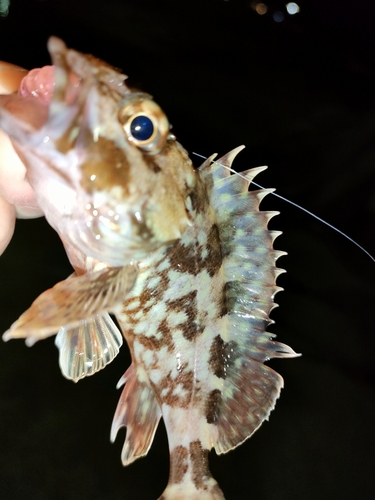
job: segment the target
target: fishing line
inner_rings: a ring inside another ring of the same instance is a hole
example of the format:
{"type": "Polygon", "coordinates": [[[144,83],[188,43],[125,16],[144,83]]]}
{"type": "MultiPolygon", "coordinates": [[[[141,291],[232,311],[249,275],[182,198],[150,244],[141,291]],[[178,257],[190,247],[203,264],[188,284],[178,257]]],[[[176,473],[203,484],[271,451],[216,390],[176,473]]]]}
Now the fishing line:
{"type": "MultiPolygon", "coordinates": [[[[335,231],[339,234],[344,237],[366,254],[373,262],[375,262],[375,258],[363,247],[353,239],[345,233],[305,208],[290,200],[274,192],[270,193],[271,194],[299,209],[306,213],[335,231]]],[[[229,167],[218,162],[213,160],[212,162],[228,170],[246,180],[249,180],[240,173],[229,167]]],[[[195,152],[192,152],[192,154],[199,157],[203,159],[207,159],[208,158],[195,152]]],[[[250,182],[257,187],[263,189],[267,189],[253,181],[250,182]]]]}

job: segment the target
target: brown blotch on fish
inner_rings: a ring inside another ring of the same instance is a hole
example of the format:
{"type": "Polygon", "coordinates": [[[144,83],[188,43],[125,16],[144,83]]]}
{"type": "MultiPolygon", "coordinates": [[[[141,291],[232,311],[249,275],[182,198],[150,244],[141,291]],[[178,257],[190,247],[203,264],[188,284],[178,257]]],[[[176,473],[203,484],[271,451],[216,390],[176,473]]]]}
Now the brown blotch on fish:
{"type": "Polygon", "coordinates": [[[139,237],[147,242],[148,241],[152,239],[154,235],[153,232],[148,226],[144,220],[140,220],[134,215],[136,214],[131,214],[131,217],[132,223],[139,237]]]}
{"type": "Polygon", "coordinates": [[[225,357],[225,346],[226,344],[219,334],[213,340],[210,350],[209,367],[210,365],[211,370],[217,377],[222,379],[226,377],[226,367],[227,361],[225,357]]]}
{"type": "Polygon", "coordinates": [[[223,295],[225,303],[224,307],[225,307],[228,314],[234,311],[237,303],[246,291],[241,283],[233,281],[228,281],[230,282],[226,282],[223,288],[223,295]]]}
{"type": "Polygon", "coordinates": [[[135,334],[135,340],[137,341],[145,347],[145,349],[153,351],[157,351],[166,346],[169,351],[173,349],[174,345],[172,334],[171,330],[168,325],[166,319],[165,319],[160,322],[157,332],[161,334],[161,338],[157,338],[154,336],[149,336],[142,334],[135,334]]]}
{"type": "Polygon", "coordinates": [[[181,483],[184,477],[188,470],[188,451],[185,447],[180,445],[175,447],[171,452],[170,457],[171,469],[170,482],[176,484],[181,483]]]}
{"type": "Polygon", "coordinates": [[[159,286],[156,291],[149,288],[145,287],[140,295],[129,299],[125,300],[123,307],[123,312],[130,317],[132,323],[135,323],[139,321],[138,319],[134,319],[134,316],[141,311],[144,315],[149,311],[154,304],[161,300],[161,295],[159,286]],[[135,308],[133,303],[139,303],[135,308]]]}
{"type": "Polygon", "coordinates": [[[217,225],[213,224],[211,228],[207,237],[207,245],[208,255],[204,262],[204,266],[211,277],[215,275],[220,268],[223,260],[222,257],[219,233],[217,225]]]}
{"type": "Polygon", "coordinates": [[[210,473],[208,467],[208,450],[202,448],[202,443],[198,440],[190,443],[189,450],[190,454],[190,458],[192,466],[192,477],[194,484],[197,489],[207,489],[205,482],[205,478],[209,477],[210,473]]]}
{"type": "Polygon", "coordinates": [[[129,179],[130,167],[128,161],[124,152],[111,141],[103,137],[99,137],[95,143],[91,138],[91,143],[88,147],[89,155],[90,160],[82,164],[81,169],[83,173],[81,183],[83,188],[90,193],[94,190],[103,190],[110,189],[114,186],[120,186],[125,192],[129,183],[129,179]]]}
{"type": "Polygon", "coordinates": [[[221,252],[222,258],[229,256],[235,251],[236,247],[236,241],[235,237],[237,229],[230,220],[220,222],[220,228],[221,252]]]}
{"type": "Polygon", "coordinates": [[[158,391],[161,395],[162,402],[172,407],[177,407],[185,408],[190,404],[194,386],[195,396],[200,390],[195,379],[195,375],[193,371],[186,371],[185,367],[182,367],[180,372],[176,378],[172,378],[169,373],[158,385],[158,391]],[[162,395],[165,389],[165,394],[163,397],[162,395]]]}
{"type": "Polygon", "coordinates": [[[179,324],[177,328],[181,329],[185,338],[190,341],[194,341],[198,335],[199,335],[203,332],[204,328],[200,323],[198,318],[197,299],[197,291],[193,289],[193,291],[178,299],[173,301],[169,301],[167,305],[169,311],[182,312],[186,315],[186,319],[183,323],[179,324]]]}
{"type": "Polygon", "coordinates": [[[207,399],[206,404],[206,411],[205,411],[207,423],[212,424],[217,424],[219,416],[219,404],[221,400],[221,391],[218,389],[214,389],[216,390],[211,391],[207,399]]]}
{"type": "Polygon", "coordinates": [[[158,173],[162,170],[160,166],[158,165],[155,157],[146,152],[144,152],[142,158],[145,163],[150,170],[157,174],[158,173]]]}
{"type": "Polygon", "coordinates": [[[204,212],[204,211],[209,204],[209,198],[206,189],[204,185],[200,183],[196,188],[195,190],[190,192],[189,196],[191,200],[192,208],[196,213],[200,213],[204,212]]]}
{"type": "Polygon", "coordinates": [[[229,313],[230,311],[228,307],[228,300],[226,292],[227,288],[226,287],[226,283],[225,283],[222,288],[221,294],[220,292],[217,297],[218,313],[218,317],[222,317],[229,313]]]}
{"type": "Polygon", "coordinates": [[[196,248],[194,244],[185,245],[179,241],[169,249],[168,255],[170,263],[171,268],[182,273],[186,273],[191,274],[195,276],[199,273],[199,267],[197,264],[197,260],[199,256],[196,253],[196,248]]]}

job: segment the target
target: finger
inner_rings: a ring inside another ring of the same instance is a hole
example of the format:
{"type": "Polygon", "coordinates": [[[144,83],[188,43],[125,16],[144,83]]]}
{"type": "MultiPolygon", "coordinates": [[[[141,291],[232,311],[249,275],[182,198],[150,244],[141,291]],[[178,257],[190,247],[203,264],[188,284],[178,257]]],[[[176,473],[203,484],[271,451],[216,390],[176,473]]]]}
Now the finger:
{"type": "Polygon", "coordinates": [[[16,153],[7,135],[0,131],[0,195],[10,203],[17,206],[17,213],[19,212],[21,217],[35,217],[42,214],[37,204],[33,190],[25,178],[26,171],[25,167],[16,153]]]}
{"type": "Polygon", "coordinates": [[[22,79],[25,77],[28,71],[20,67],[6,62],[0,61],[0,94],[6,94],[18,91],[18,89],[22,79]]]}
{"type": "Polygon", "coordinates": [[[15,223],[15,208],[4,199],[5,198],[0,197],[0,215],[1,213],[0,222],[0,255],[2,254],[10,241],[12,237],[14,231],[15,223]]]}
{"type": "MultiPolygon", "coordinates": [[[[1,207],[9,212],[9,207],[5,208],[5,200],[14,205],[13,211],[19,218],[33,218],[43,215],[37,204],[33,191],[25,178],[26,172],[25,167],[14,150],[10,140],[7,135],[0,130],[0,196],[2,196],[2,203],[1,207]]],[[[8,94],[17,91],[21,81],[28,73],[26,70],[14,65],[0,61],[0,93],[8,94]]],[[[3,219],[4,217],[3,231],[0,235],[11,235],[13,230],[9,233],[5,214],[0,210],[3,219]]]]}

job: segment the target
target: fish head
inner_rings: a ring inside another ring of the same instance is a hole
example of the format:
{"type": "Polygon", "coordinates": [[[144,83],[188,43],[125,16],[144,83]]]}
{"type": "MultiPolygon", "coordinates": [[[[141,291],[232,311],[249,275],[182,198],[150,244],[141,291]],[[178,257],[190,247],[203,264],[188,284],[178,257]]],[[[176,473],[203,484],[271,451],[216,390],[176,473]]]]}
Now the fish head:
{"type": "Polygon", "coordinates": [[[186,151],[179,145],[170,131],[169,123],[164,113],[148,94],[130,89],[125,84],[126,76],[100,60],[67,48],[61,40],[53,37],[47,42],[53,65],[53,97],[36,99],[32,92],[27,92],[27,76],[18,95],[0,96],[0,127],[9,135],[16,150],[26,166],[28,179],[35,192],[39,204],[49,222],[57,231],[63,240],[88,256],[115,266],[120,266],[143,257],[150,252],[179,238],[190,223],[187,199],[196,181],[196,175],[186,151]]]}

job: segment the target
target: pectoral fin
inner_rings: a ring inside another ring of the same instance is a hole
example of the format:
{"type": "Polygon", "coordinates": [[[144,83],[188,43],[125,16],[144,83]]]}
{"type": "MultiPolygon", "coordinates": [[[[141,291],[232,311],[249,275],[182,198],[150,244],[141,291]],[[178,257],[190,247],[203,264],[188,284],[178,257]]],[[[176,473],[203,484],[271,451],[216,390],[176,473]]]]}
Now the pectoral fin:
{"type": "Polygon", "coordinates": [[[116,304],[121,303],[134,284],[138,272],[134,265],[129,264],[123,267],[115,268],[106,268],[100,271],[72,277],[57,284],[52,288],[44,292],[36,299],[28,310],[24,313],[20,317],[3,336],[4,341],[15,338],[25,338],[28,346],[32,345],[37,341],[55,334],[61,327],[70,328],[77,327],[81,321],[111,310],[116,304]]]}

